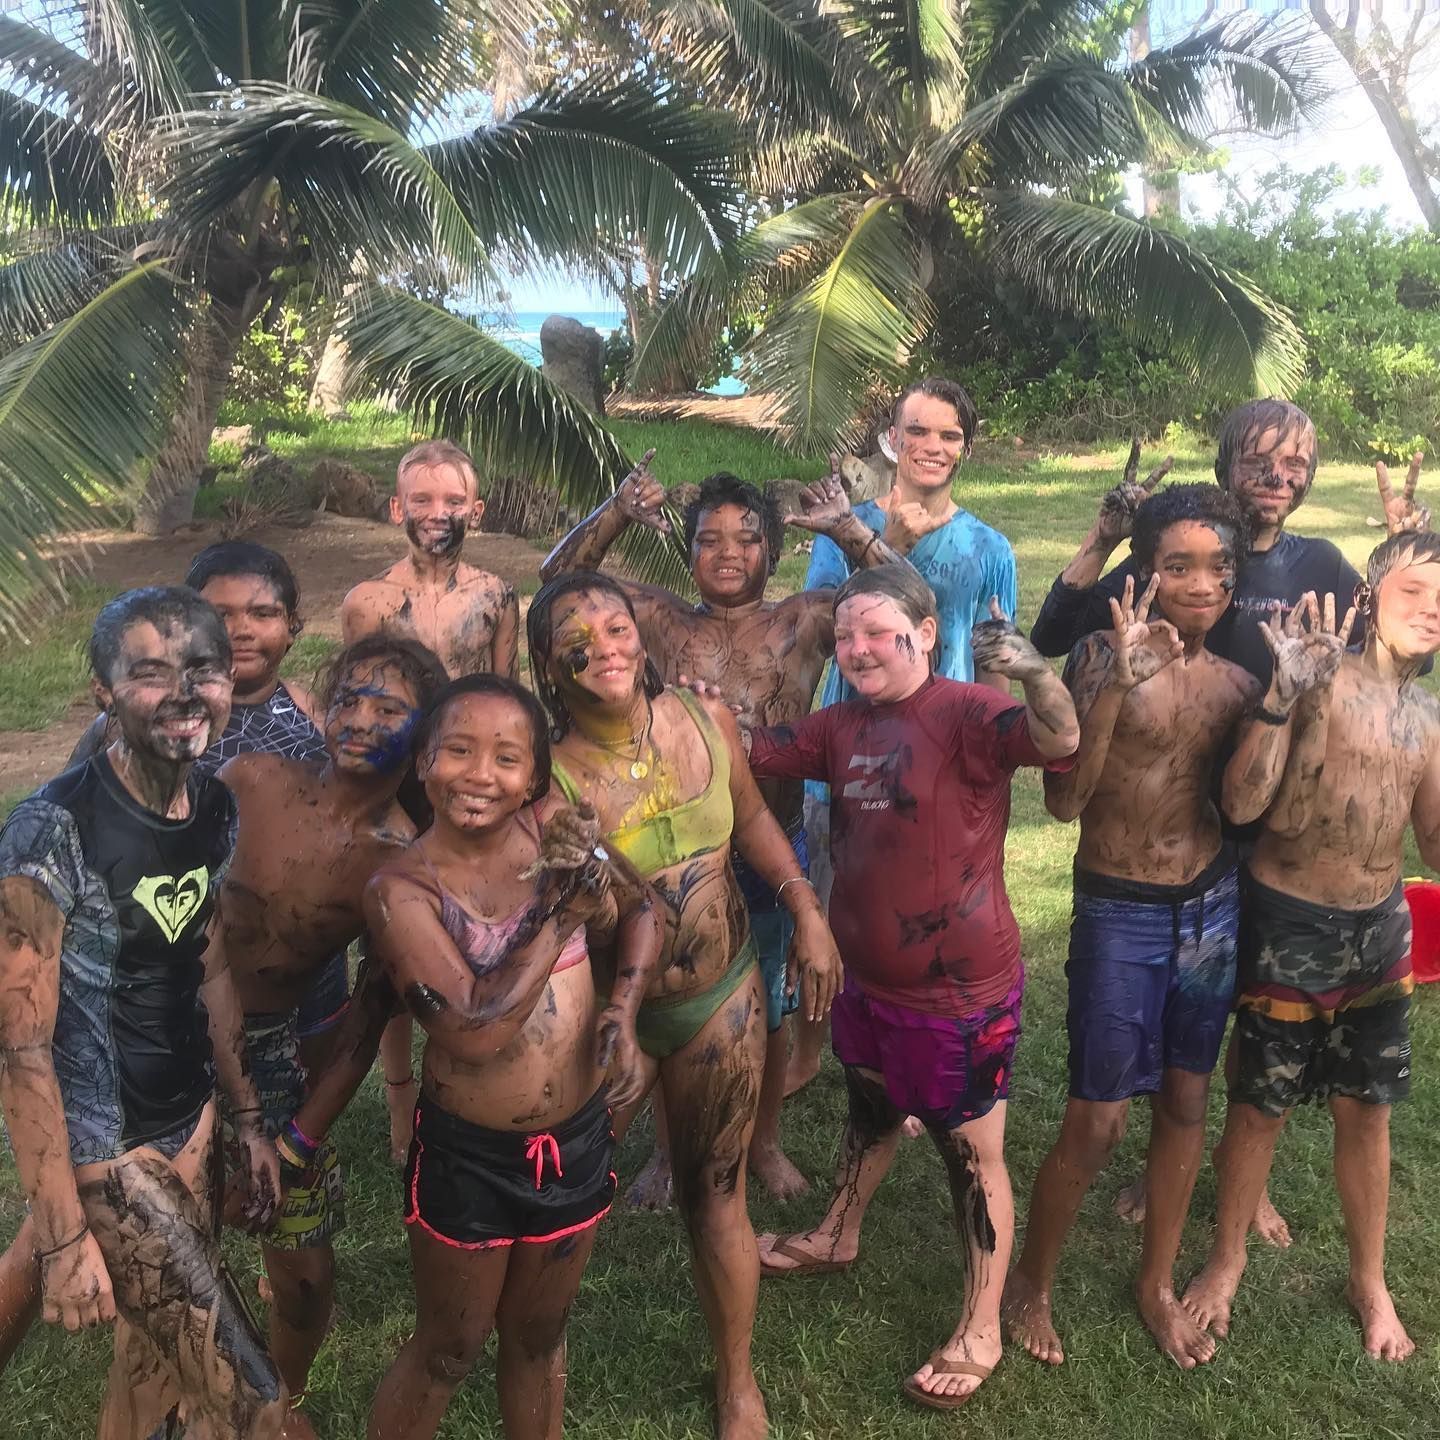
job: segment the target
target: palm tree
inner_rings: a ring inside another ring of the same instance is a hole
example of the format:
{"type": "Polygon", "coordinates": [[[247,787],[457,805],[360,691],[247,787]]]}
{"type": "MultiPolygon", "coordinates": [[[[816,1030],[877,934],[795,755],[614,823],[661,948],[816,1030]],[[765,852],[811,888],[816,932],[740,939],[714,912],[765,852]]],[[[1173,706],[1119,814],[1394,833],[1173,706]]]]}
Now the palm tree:
{"type": "Polygon", "coordinates": [[[1311,113],[1320,97],[1308,33],[1240,16],[1125,64],[1108,59],[1103,5],[1071,0],[679,0],[649,23],[668,36],[676,62],[711,103],[749,123],[756,138],[748,156],[753,186],[777,197],[772,215],[702,262],[677,293],[637,354],[634,381],[693,363],[732,314],[764,308],[764,324],[743,358],[751,387],[774,396],[780,432],[796,447],[821,447],[856,438],[871,389],[889,389],[934,323],[935,252],[959,243],[998,281],[1020,285],[1040,306],[1104,322],[1237,391],[1284,392],[1299,381],[1304,346],[1288,314],[1242,277],[1217,266],[1177,234],[1091,203],[1095,180],[1132,164],[1162,165],[1205,148],[1199,139],[1218,100],[1253,129],[1275,134],[1311,113]]]}
{"type": "MultiPolygon", "coordinates": [[[[622,77],[550,88],[498,122],[459,124],[455,117],[486,110],[475,88],[497,55],[528,45],[539,0],[225,0],[201,6],[170,0],[51,0],[37,21],[0,13],[0,231],[0,439],[0,616],[31,581],[50,577],[36,546],[53,529],[92,518],[95,499],[114,499],[144,461],[149,471],[134,508],[137,527],[156,534],[186,521],[239,342],[255,318],[302,278],[333,303],[348,292],[347,316],[366,335],[384,333],[361,320],[407,298],[396,286],[460,295],[493,292],[501,264],[593,264],[617,236],[641,235],[674,265],[691,272],[730,241],[733,203],[722,128],[713,117],[622,77]],[[124,394],[132,412],[122,417],[95,399],[124,394]]],[[[496,341],[471,327],[466,355],[483,360],[485,383],[466,390],[471,410],[451,419],[496,465],[545,456],[538,478],[585,499],[607,486],[624,458],[600,426],[496,341]],[[548,428],[543,447],[521,428],[542,411],[548,428]]],[[[432,305],[406,310],[409,323],[453,334],[454,317],[432,305]]]]}

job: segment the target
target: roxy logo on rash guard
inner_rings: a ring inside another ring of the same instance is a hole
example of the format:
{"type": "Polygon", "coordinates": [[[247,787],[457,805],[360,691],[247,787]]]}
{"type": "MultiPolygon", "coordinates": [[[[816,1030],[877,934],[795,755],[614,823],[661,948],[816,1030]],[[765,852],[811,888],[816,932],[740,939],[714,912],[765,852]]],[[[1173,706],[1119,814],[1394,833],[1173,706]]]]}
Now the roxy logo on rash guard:
{"type": "Polygon", "coordinates": [[[132,895],[158,925],[168,942],[174,943],[200,908],[207,893],[209,871],[202,865],[178,878],[166,875],[143,877],[134,887],[132,895]]]}

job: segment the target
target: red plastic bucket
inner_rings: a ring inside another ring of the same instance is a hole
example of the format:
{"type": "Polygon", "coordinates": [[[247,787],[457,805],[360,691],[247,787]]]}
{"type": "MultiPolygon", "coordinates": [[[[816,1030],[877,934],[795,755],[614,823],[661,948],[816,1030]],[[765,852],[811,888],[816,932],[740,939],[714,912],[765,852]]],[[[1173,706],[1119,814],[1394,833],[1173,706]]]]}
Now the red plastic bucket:
{"type": "Polygon", "coordinates": [[[1404,894],[1411,911],[1413,932],[1411,957],[1414,976],[1418,982],[1432,982],[1440,980],[1440,883],[1417,880],[1405,883],[1404,894]]]}

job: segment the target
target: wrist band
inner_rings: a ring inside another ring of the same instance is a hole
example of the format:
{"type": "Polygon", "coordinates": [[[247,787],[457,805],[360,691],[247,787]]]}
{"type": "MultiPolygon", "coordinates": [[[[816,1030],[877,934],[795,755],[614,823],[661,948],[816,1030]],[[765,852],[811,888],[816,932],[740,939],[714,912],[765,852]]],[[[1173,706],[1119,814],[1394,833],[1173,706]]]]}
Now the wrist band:
{"type": "Polygon", "coordinates": [[[815,888],[807,876],[797,875],[789,878],[782,882],[775,892],[775,897],[778,902],[787,886],[797,883],[807,884],[813,891],[815,888]]]}
{"type": "Polygon", "coordinates": [[[397,1080],[392,1080],[386,1077],[385,1082],[386,1086],[390,1088],[401,1088],[409,1084],[414,1083],[415,1077],[413,1071],[409,1075],[397,1080]]]}
{"type": "Polygon", "coordinates": [[[1269,710],[1263,705],[1254,710],[1254,718],[1265,724],[1278,727],[1287,724],[1291,718],[1289,713],[1277,714],[1269,710]]]}
{"type": "Polygon", "coordinates": [[[302,1158],[296,1153],[285,1135],[278,1135],[274,1143],[276,1151],[281,1163],[282,1170],[291,1170],[297,1175],[303,1175],[309,1168],[309,1162],[302,1158]]]}
{"type": "Polygon", "coordinates": [[[43,1262],[77,1243],[89,1234],[90,1228],[86,1221],[75,1235],[59,1244],[44,1250],[37,1249],[35,1252],[37,1260],[43,1262]]]}
{"type": "Polygon", "coordinates": [[[312,1140],[302,1132],[292,1119],[277,1138],[277,1143],[282,1140],[308,1165],[314,1158],[319,1148],[319,1142],[312,1140]]]}

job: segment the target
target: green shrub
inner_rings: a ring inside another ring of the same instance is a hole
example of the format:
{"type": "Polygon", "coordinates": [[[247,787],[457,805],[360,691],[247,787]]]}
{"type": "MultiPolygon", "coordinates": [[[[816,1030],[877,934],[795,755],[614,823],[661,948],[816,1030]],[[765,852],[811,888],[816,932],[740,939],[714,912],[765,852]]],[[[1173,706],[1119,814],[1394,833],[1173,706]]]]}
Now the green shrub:
{"type": "Polygon", "coordinates": [[[221,407],[220,423],[226,425],[252,423],[256,417],[293,416],[303,414],[307,407],[317,361],[316,336],[299,309],[283,304],[276,312],[267,312],[257,319],[241,343],[232,371],[229,388],[221,407]]]}

